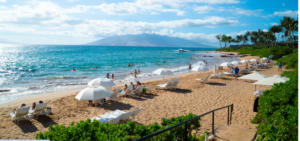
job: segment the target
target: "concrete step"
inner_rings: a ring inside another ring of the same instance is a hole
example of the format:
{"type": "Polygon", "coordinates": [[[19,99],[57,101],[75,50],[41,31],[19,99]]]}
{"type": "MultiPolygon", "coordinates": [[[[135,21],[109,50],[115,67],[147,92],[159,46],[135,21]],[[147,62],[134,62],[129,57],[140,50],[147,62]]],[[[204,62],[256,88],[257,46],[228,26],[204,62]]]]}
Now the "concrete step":
{"type": "Polygon", "coordinates": [[[221,127],[216,131],[215,136],[215,140],[218,141],[251,141],[256,139],[256,133],[257,129],[255,128],[256,124],[250,125],[239,125],[233,124],[228,126],[226,125],[221,127]]]}

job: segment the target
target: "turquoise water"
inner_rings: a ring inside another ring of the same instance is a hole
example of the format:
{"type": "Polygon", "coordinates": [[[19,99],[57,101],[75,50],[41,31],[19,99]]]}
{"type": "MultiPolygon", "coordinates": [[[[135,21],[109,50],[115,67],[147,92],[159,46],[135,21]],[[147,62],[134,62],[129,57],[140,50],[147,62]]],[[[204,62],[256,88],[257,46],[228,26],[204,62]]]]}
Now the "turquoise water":
{"type": "Polygon", "coordinates": [[[207,53],[202,51],[216,50],[213,48],[182,48],[188,52],[178,52],[180,48],[166,47],[112,47],[90,46],[46,45],[30,45],[14,47],[10,47],[3,45],[0,48],[0,90],[9,90],[5,92],[0,92],[0,102],[8,101],[16,98],[34,94],[39,94],[49,92],[66,90],[84,88],[90,80],[101,77],[106,77],[106,73],[115,74],[115,83],[125,83],[128,81],[133,81],[133,73],[135,69],[140,69],[141,73],[137,76],[141,79],[153,76],[152,71],[153,71],[159,68],[167,68],[171,69],[175,72],[179,72],[187,69],[189,63],[196,64],[196,63],[200,64],[203,60],[208,59],[209,66],[219,63],[221,60],[218,53],[207,53]],[[134,63],[134,67],[128,67],[128,63],[134,63]],[[209,55],[209,54],[215,57],[201,57],[204,55],[209,55]],[[72,67],[76,69],[76,73],[71,71],[72,67]],[[98,69],[92,69],[97,66],[98,69]]]}

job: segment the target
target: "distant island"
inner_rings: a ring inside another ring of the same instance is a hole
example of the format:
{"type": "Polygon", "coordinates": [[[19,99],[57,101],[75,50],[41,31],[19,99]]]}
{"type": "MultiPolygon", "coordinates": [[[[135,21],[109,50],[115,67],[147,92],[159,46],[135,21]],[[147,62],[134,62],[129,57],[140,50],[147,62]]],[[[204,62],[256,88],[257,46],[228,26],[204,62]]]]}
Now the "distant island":
{"type": "Polygon", "coordinates": [[[92,45],[111,46],[138,46],[167,47],[214,47],[208,45],[202,44],[192,41],[176,37],[163,36],[155,34],[139,34],[135,35],[126,35],[112,36],[86,44],[87,45],[92,45]]]}

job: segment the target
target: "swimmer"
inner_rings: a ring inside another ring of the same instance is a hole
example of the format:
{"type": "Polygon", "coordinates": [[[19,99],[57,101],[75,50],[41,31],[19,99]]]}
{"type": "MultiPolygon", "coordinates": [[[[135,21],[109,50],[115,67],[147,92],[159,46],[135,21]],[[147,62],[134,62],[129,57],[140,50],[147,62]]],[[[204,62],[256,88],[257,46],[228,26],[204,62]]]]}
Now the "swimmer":
{"type": "Polygon", "coordinates": [[[94,68],[97,69],[97,66],[94,68]]]}
{"type": "Polygon", "coordinates": [[[93,69],[95,69],[94,66],[93,69]]]}
{"type": "Polygon", "coordinates": [[[162,62],[165,63],[166,63],[166,61],[162,62]]]}
{"type": "Polygon", "coordinates": [[[137,72],[136,68],[134,74],[135,74],[135,78],[136,78],[137,72]]]}
{"type": "Polygon", "coordinates": [[[109,73],[107,73],[107,78],[109,78],[109,73]]]}
{"type": "Polygon", "coordinates": [[[114,79],[114,74],[112,74],[112,79],[114,79]]]}
{"type": "Polygon", "coordinates": [[[77,70],[73,68],[72,71],[76,71],[77,70]]]}

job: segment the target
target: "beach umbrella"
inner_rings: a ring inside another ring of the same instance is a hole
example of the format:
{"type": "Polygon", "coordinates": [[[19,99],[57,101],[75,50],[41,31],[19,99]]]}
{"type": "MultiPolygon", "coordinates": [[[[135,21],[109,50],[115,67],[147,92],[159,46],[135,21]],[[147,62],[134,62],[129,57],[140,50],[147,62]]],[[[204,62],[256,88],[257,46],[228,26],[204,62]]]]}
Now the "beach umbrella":
{"type": "MultiPolygon", "coordinates": [[[[92,100],[92,101],[101,99],[106,98],[111,96],[114,92],[102,86],[99,86],[95,87],[88,87],[80,91],[80,92],[74,97],[80,101],[85,100],[92,100]]],[[[97,109],[96,110],[97,112],[97,109]]]]}
{"type": "Polygon", "coordinates": [[[250,74],[239,77],[238,79],[242,79],[255,80],[261,80],[269,77],[263,74],[261,74],[256,71],[257,72],[254,72],[250,74]]]}
{"type": "Polygon", "coordinates": [[[263,57],[263,58],[260,59],[262,60],[268,60],[268,58],[267,57],[263,57]]]}
{"type": "Polygon", "coordinates": [[[116,85],[113,81],[112,79],[102,78],[96,78],[98,79],[94,79],[87,84],[90,86],[100,86],[107,87],[111,87],[116,85]]]}
{"type": "Polygon", "coordinates": [[[233,63],[231,64],[238,65],[242,65],[242,63],[238,61],[234,61],[230,63],[233,63]]]}
{"type": "Polygon", "coordinates": [[[252,84],[257,85],[273,85],[274,83],[278,83],[283,82],[283,83],[291,79],[288,79],[290,78],[279,76],[281,75],[274,75],[274,76],[263,79],[258,81],[252,84]]]}
{"type": "Polygon", "coordinates": [[[243,60],[239,62],[246,63],[250,63],[250,61],[248,60],[243,60]]]}
{"type": "Polygon", "coordinates": [[[226,67],[234,66],[232,63],[228,62],[225,62],[220,65],[221,66],[228,66],[226,67]]]}
{"type": "Polygon", "coordinates": [[[202,72],[209,71],[209,69],[203,66],[196,66],[192,68],[192,71],[198,71],[202,72]]]}
{"type": "Polygon", "coordinates": [[[255,62],[259,62],[259,59],[252,59],[249,61],[255,62]]]}
{"type": "Polygon", "coordinates": [[[153,72],[153,74],[162,75],[163,75],[163,84],[164,82],[164,75],[173,75],[173,72],[171,70],[162,68],[160,69],[158,69],[153,72]]]}

